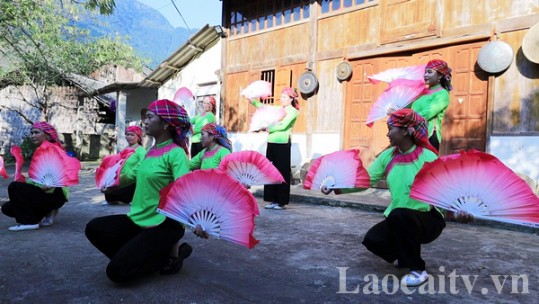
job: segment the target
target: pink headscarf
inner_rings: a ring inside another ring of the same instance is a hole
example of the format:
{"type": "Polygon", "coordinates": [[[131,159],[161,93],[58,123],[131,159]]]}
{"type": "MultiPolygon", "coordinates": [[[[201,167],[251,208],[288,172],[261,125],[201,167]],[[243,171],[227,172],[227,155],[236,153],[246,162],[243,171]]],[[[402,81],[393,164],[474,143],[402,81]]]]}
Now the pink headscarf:
{"type": "Polygon", "coordinates": [[[40,121],[42,122],[37,122],[32,125],[32,128],[41,130],[42,131],[47,134],[51,137],[51,142],[55,143],[59,143],[59,140],[58,135],[56,130],[53,126],[48,123],[44,121],[40,121]]]}
{"type": "Polygon", "coordinates": [[[139,145],[142,141],[142,137],[143,129],[138,126],[128,126],[126,129],[126,133],[128,132],[136,134],[138,137],[137,143],[138,141],[139,145]]]}
{"type": "Polygon", "coordinates": [[[284,89],[283,87],[281,94],[285,94],[289,96],[289,97],[293,99],[292,102],[292,106],[294,106],[298,111],[299,109],[299,104],[297,99],[298,97],[296,90],[290,87],[285,87],[284,89]]]}
{"type": "Polygon", "coordinates": [[[214,97],[213,96],[209,96],[207,97],[210,102],[212,106],[212,110],[211,110],[214,115],[216,114],[216,101],[214,97]]]}

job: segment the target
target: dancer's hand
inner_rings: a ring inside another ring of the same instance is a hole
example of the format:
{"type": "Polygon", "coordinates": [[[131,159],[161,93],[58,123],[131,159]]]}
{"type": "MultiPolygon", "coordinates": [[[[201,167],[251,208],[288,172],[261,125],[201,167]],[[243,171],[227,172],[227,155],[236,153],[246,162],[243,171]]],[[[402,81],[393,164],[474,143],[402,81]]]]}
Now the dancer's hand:
{"type": "Polygon", "coordinates": [[[321,192],[325,194],[326,195],[330,194],[333,190],[334,189],[330,189],[326,187],[328,186],[322,186],[321,188],[321,192]]]}
{"type": "Polygon", "coordinates": [[[204,230],[200,225],[197,225],[193,231],[195,235],[196,235],[201,238],[206,239],[210,238],[209,237],[209,234],[205,231],[204,230]]]}

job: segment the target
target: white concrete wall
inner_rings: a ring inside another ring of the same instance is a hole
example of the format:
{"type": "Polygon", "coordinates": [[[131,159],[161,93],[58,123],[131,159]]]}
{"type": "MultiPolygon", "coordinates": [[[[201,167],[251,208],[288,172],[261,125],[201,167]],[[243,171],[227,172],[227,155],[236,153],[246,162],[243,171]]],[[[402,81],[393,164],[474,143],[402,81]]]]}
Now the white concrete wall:
{"type": "MultiPolygon", "coordinates": [[[[221,82],[220,78],[221,58],[221,43],[220,40],[217,44],[208,49],[199,57],[190,63],[178,73],[172,77],[161,86],[158,91],[158,99],[166,98],[172,100],[177,90],[182,87],[187,87],[195,96],[216,95],[217,109],[220,109],[220,88],[221,82]]],[[[196,114],[196,105],[193,103],[185,106],[191,118],[196,114]]],[[[219,110],[217,113],[217,119],[219,122],[219,110]]]]}
{"type": "MultiPolygon", "coordinates": [[[[340,135],[337,133],[325,133],[323,134],[313,134],[313,140],[312,155],[307,155],[306,136],[303,134],[292,134],[291,158],[292,174],[298,178],[302,167],[313,159],[335,151],[340,150],[340,135]]],[[[252,150],[257,151],[265,155],[267,143],[267,133],[263,132],[259,133],[232,133],[228,135],[232,142],[233,151],[237,151],[252,150]]]]}
{"type": "Polygon", "coordinates": [[[536,182],[539,181],[539,136],[490,136],[490,143],[487,152],[499,158],[501,161],[515,172],[527,176],[536,182]]]}

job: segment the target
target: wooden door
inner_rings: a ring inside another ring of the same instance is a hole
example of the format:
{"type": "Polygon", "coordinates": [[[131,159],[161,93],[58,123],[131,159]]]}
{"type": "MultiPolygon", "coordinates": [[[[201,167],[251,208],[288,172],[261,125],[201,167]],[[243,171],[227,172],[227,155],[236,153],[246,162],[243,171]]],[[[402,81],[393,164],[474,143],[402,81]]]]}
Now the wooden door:
{"type": "Polygon", "coordinates": [[[486,127],[488,87],[488,76],[484,71],[480,69],[476,63],[479,51],[484,44],[484,42],[479,43],[450,47],[449,52],[448,63],[452,69],[452,83],[453,87],[450,104],[445,115],[443,129],[447,130],[446,137],[442,139],[441,153],[448,154],[456,153],[463,149],[476,149],[481,151],[485,151],[486,145],[486,127]]]}
{"type": "Polygon", "coordinates": [[[366,121],[367,115],[373,103],[377,97],[376,91],[378,90],[368,79],[367,77],[378,71],[378,60],[374,59],[352,61],[353,75],[346,87],[345,102],[344,149],[359,148],[361,152],[361,158],[365,165],[370,164],[374,157],[374,151],[372,142],[374,132],[373,129],[366,126],[366,121]]]}
{"type": "Polygon", "coordinates": [[[441,59],[447,62],[452,69],[452,81],[453,89],[450,93],[450,104],[445,114],[442,129],[442,141],[440,149],[440,155],[444,155],[456,153],[461,150],[473,148],[485,152],[486,142],[486,125],[488,76],[476,65],[478,53],[484,42],[477,43],[454,46],[418,53],[413,56],[416,64],[425,63],[433,59],[441,59]]]}

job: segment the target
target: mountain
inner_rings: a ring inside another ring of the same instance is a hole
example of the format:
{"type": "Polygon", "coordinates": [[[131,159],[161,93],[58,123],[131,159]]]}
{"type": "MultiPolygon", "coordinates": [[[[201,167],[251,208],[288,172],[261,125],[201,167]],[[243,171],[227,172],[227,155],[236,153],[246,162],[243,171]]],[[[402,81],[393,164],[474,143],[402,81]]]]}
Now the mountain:
{"type": "Polygon", "coordinates": [[[131,45],[139,56],[151,59],[149,66],[153,69],[182,45],[192,34],[196,33],[199,29],[194,29],[190,30],[181,27],[175,28],[169,23],[167,19],[156,10],[135,0],[116,0],[116,7],[112,15],[106,16],[95,14],[82,15],[80,20],[76,22],[79,27],[89,29],[92,35],[96,37],[105,35],[110,36],[120,35],[130,37],[127,43],[131,45]]]}

